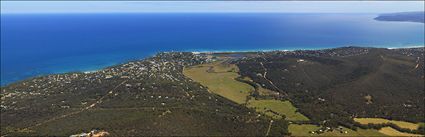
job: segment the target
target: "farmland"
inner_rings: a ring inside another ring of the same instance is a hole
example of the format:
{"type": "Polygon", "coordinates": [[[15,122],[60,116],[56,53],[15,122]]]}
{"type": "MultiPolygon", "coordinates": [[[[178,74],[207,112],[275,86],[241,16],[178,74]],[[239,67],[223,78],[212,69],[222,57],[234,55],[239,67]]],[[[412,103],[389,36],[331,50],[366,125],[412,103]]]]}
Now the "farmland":
{"type": "Polygon", "coordinates": [[[420,124],[413,123],[409,122],[393,120],[389,120],[381,118],[354,118],[354,121],[359,122],[361,124],[367,125],[368,124],[379,124],[392,123],[402,128],[406,128],[408,129],[415,130],[419,128],[420,124]]]}
{"type": "Polygon", "coordinates": [[[409,137],[416,136],[424,136],[422,135],[415,134],[405,133],[398,131],[397,130],[390,127],[383,127],[385,128],[381,128],[379,131],[380,133],[390,136],[411,136],[409,137]]]}
{"type": "Polygon", "coordinates": [[[297,110],[289,101],[271,100],[257,100],[253,99],[248,102],[248,107],[255,108],[258,112],[263,113],[276,119],[280,119],[283,114],[286,118],[286,120],[293,121],[308,121],[309,119],[303,115],[296,111],[297,110]]]}
{"type": "MultiPolygon", "coordinates": [[[[254,108],[256,111],[271,117],[275,119],[281,119],[284,115],[286,118],[286,120],[295,121],[308,121],[309,119],[300,113],[296,112],[297,108],[294,107],[291,102],[272,99],[264,99],[258,100],[250,96],[250,93],[255,90],[251,85],[235,80],[235,78],[239,77],[238,73],[238,69],[236,65],[226,63],[222,59],[222,61],[213,62],[213,63],[199,65],[187,68],[184,70],[184,74],[189,77],[200,83],[208,88],[210,92],[215,93],[228,99],[240,104],[245,103],[248,108],[254,108]]],[[[276,92],[260,87],[259,85],[258,89],[261,95],[270,95],[276,92]]]]}
{"type": "Polygon", "coordinates": [[[234,80],[239,76],[237,72],[238,70],[236,66],[232,64],[228,64],[218,61],[220,62],[216,62],[209,64],[204,64],[186,68],[184,70],[184,74],[190,78],[200,83],[208,88],[210,92],[217,94],[237,103],[240,104],[246,103],[247,97],[249,96],[250,92],[254,90],[254,88],[247,84],[234,80]]]}

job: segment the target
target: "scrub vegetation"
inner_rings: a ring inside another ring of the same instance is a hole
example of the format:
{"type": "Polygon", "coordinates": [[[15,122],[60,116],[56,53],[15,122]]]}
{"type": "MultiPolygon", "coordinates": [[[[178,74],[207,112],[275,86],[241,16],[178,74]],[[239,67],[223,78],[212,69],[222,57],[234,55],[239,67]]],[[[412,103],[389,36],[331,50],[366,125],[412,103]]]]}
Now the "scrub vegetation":
{"type": "Polygon", "coordinates": [[[353,130],[343,127],[339,128],[341,129],[331,131],[329,132],[325,132],[321,134],[317,134],[311,133],[320,130],[320,127],[316,125],[306,124],[290,124],[289,126],[289,130],[293,136],[357,136],[368,137],[375,136],[379,137],[384,136],[388,136],[386,135],[381,133],[377,130],[373,129],[363,129],[353,130]]]}

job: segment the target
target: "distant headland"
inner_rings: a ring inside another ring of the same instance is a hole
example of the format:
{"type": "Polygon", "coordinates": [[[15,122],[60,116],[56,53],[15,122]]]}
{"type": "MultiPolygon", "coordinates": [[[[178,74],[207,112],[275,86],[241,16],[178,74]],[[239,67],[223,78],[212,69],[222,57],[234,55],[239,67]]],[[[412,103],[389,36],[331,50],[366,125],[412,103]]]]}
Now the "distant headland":
{"type": "Polygon", "coordinates": [[[425,23],[425,12],[423,11],[419,11],[415,12],[406,12],[394,13],[382,14],[375,18],[375,20],[384,21],[399,21],[416,22],[425,23]]]}

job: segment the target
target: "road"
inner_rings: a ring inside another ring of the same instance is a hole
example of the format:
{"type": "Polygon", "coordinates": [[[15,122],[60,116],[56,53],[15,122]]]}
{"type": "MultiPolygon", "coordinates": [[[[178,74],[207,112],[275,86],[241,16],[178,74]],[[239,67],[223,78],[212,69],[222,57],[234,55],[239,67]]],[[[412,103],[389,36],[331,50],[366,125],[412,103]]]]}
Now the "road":
{"type": "Polygon", "coordinates": [[[263,78],[269,82],[273,87],[274,89],[275,87],[275,91],[276,90],[280,93],[285,94],[283,95],[287,96],[287,94],[275,85],[272,81],[267,78],[267,73],[268,69],[264,66],[263,62],[260,62],[261,65],[264,70],[263,78]]]}
{"type": "Polygon", "coordinates": [[[268,136],[272,126],[273,120],[270,120],[269,126],[265,135],[266,136],[268,136]]]}

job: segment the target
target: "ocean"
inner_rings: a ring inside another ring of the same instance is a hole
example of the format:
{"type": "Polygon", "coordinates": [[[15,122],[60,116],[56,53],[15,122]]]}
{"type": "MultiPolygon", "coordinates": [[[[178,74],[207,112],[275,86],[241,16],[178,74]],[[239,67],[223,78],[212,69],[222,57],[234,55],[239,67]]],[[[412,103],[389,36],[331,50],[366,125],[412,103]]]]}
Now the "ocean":
{"type": "Polygon", "coordinates": [[[100,13],[98,14],[1,14],[1,85],[3,86],[10,83],[41,75],[81,71],[91,71],[133,60],[142,59],[162,51],[239,51],[274,50],[316,49],[349,46],[382,47],[407,47],[424,45],[424,23],[375,21],[376,14],[324,14],[288,13],[122,13],[118,14],[110,13],[100,13]]]}

